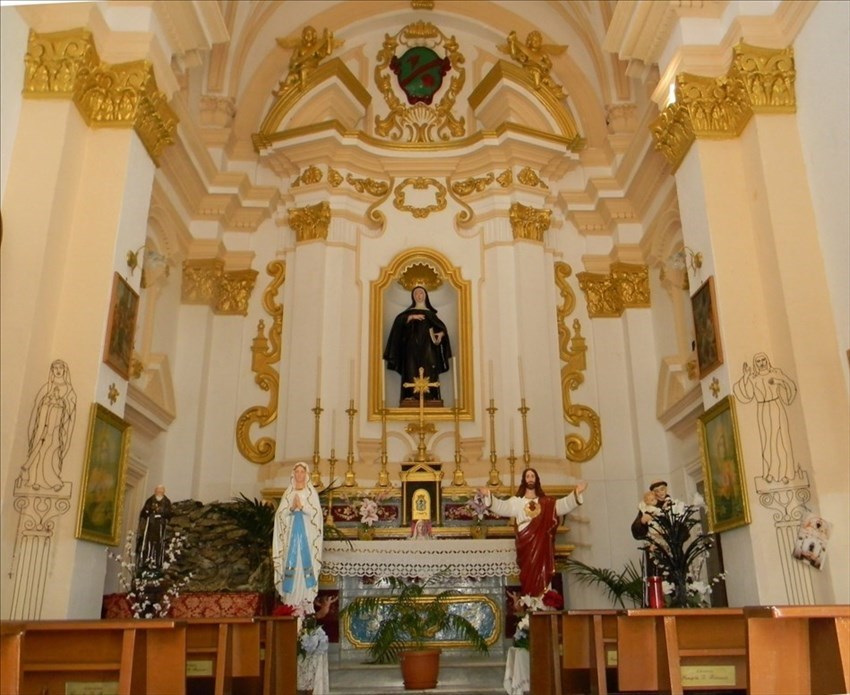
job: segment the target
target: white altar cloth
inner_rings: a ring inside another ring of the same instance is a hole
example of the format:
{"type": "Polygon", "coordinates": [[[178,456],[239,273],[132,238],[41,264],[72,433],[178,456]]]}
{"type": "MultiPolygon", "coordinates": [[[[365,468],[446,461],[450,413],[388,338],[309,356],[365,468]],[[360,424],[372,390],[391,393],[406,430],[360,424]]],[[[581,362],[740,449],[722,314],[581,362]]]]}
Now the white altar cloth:
{"type": "Polygon", "coordinates": [[[323,545],[322,573],[334,576],[412,576],[427,578],[445,568],[448,576],[457,577],[502,577],[519,574],[514,539],[431,539],[423,540],[404,539],[380,541],[352,541],[352,548],[344,541],[325,541],[323,545]]]}
{"type": "Polygon", "coordinates": [[[527,649],[513,647],[509,647],[503,684],[505,692],[511,695],[523,695],[530,691],[530,664],[529,653],[527,649]]]}

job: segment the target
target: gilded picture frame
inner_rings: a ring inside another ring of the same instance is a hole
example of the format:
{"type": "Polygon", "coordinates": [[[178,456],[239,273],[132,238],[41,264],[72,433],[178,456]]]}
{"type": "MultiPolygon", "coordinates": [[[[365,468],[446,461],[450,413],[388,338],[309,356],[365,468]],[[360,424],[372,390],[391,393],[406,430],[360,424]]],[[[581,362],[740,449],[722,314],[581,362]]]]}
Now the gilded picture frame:
{"type": "Polygon", "coordinates": [[[114,276],[104,348],[103,361],[124,379],[129,379],[134,344],[136,321],[139,303],[139,295],[117,271],[114,276]]]}
{"type": "Polygon", "coordinates": [[[94,403],[91,411],[76,531],[76,538],[112,546],[118,545],[119,540],[126,472],[132,428],[128,423],[99,403],[94,403]]]}
{"type": "Polygon", "coordinates": [[[698,289],[691,298],[692,311],[694,324],[696,348],[700,380],[724,363],[719,328],[713,276],[710,276],[698,289]]]}
{"type": "Polygon", "coordinates": [[[709,527],[711,532],[718,533],[749,524],[751,520],[734,401],[733,396],[727,396],[698,418],[699,437],[703,467],[709,527]]]}

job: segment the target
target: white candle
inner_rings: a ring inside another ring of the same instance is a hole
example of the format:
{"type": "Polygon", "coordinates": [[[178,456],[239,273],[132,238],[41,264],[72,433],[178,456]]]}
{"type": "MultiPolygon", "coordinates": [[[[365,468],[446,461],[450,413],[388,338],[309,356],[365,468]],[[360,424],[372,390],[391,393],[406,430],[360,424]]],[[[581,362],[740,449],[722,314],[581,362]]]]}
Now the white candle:
{"type": "Polygon", "coordinates": [[[316,395],[317,399],[321,398],[321,356],[318,356],[317,363],[316,389],[316,395]]]}
{"type": "Polygon", "coordinates": [[[489,396],[491,400],[494,398],[494,378],[493,363],[491,359],[489,362],[489,396]]]}
{"type": "Polygon", "coordinates": [[[457,361],[457,357],[452,357],[452,367],[453,381],[454,395],[455,405],[459,404],[459,385],[458,380],[457,361]]]}
{"type": "Polygon", "coordinates": [[[335,442],[336,420],[336,410],[332,410],[331,429],[331,449],[335,448],[335,442]]]}
{"type": "Polygon", "coordinates": [[[353,358],[350,362],[350,398],[353,399],[355,398],[355,372],[354,374],[355,362],[353,358]]]}
{"type": "Polygon", "coordinates": [[[526,398],[525,397],[525,386],[523,369],[522,364],[522,358],[518,356],[518,366],[520,385],[520,394],[522,399],[526,398]]]}

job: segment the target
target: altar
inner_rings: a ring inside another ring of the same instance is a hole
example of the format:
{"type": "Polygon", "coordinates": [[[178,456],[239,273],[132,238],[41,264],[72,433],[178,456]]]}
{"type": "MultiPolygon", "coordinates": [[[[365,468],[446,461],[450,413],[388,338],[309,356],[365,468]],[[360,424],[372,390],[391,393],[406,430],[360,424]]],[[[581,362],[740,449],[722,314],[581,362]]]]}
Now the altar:
{"type": "MultiPolygon", "coordinates": [[[[502,632],[505,616],[505,591],[508,577],[518,575],[514,539],[464,539],[367,541],[324,541],[322,573],[337,578],[340,594],[340,607],[345,606],[359,596],[388,594],[387,582],[380,580],[388,576],[428,579],[440,574],[439,581],[434,584],[432,592],[437,593],[447,588],[456,590],[458,594],[450,609],[464,616],[478,629],[488,643],[491,654],[501,654],[504,650],[502,632]]],[[[375,626],[364,620],[347,619],[340,623],[340,656],[344,659],[364,659],[375,626]]],[[[454,635],[438,633],[432,639],[433,644],[442,648],[457,648],[463,645],[454,635]]]]}

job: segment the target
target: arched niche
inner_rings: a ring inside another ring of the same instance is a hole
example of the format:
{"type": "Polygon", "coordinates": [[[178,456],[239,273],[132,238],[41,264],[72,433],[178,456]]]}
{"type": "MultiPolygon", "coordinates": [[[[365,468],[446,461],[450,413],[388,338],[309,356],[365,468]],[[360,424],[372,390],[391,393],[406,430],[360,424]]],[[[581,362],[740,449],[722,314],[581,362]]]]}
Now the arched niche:
{"type": "Polygon", "coordinates": [[[379,277],[371,283],[370,300],[369,396],[368,403],[370,420],[380,419],[382,406],[387,408],[387,418],[391,420],[416,420],[419,416],[418,408],[398,407],[401,384],[399,375],[386,369],[383,354],[395,316],[410,306],[412,285],[421,282],[427,287],[431,303],[446,326],[450,338],[453,358],[451,369],[439,377],[444,406],[427,408],[427,419],[448,420],[454,418],[453,407],[458,404],[460,418],[468,420],[474,417],[471,311],[471,283],[463,279],[460,269],[454,266],[446,256],[436,250],[425,248],[412,248],[401,253],[382,269],[379,277]],[[455,384],[460,397],[455,400],[455,384]]]}

